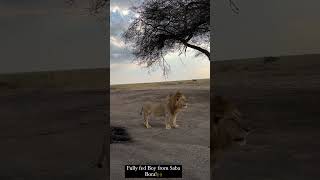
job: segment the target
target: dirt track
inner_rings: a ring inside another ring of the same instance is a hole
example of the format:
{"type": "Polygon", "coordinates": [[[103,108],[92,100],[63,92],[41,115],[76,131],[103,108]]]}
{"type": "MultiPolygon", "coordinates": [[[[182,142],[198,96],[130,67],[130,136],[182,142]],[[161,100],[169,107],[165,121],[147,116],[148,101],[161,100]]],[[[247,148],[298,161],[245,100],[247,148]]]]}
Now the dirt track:
{"type": "Polygon", "coordinates": [[[123,88],[119,90],[115,89],[111,90],[111,125],[125,127],[131,135],[133,142],[122,144],[111,144],[110,149],[111,163],[111,179],[124,179],[124,165],[135,164],[177,164],[183,166],[183,175],[184,179],[209,179],[209,171],[210,163],[209,158],[210,150],[209,146],[210,124],[209,113],[210,109],[209,94],[209,84],[207,80],[206,85],[200,85],[196,82],[188,84],[168,85],[161,86],[160,88],[154,88],[144,87],[136,89],[127,89],[123,88]],[[153,128],[147,129],[143,126],[143,120],[139,113],[143,101],[152,100],[158,100],[166,97],[169,93],[173,93],[179,88],[188,98],[190,104],[187,110],[178,116],[177,123],[181,126],[177,129],[166,130],[163,119],[153,119],[149,122],[153,128]]]}
{"type": "Polygon", "coordinates": [[[101,144],[103,136],[103,130],[105,118],[104,114],[106,106],[106,95],[105,90],[48,90],[40,89],[42,90],[15,91],[0,96],[0,163],[0,180],[15,180],[19,179],[32,180],[54,180],[58,179],[79,180],[102,180],[105,175],[105,170],[93,167],[101,150],[101,144]]]}

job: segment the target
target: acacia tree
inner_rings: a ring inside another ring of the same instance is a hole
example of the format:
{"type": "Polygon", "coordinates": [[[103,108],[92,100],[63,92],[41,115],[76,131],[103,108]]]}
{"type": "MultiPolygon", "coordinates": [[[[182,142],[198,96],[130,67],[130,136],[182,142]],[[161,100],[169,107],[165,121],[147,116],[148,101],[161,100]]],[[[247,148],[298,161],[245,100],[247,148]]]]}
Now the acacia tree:
{"type": "Polygon", "coordinates": [[[124,32],[123,36],[126,42],[132,44],[132,51],[139,64],[146,64],[148,68],[154,65],[158,65],[163,68],[164,76],[168,69],[170,67],[163,56],[178,49],[180,53],[186,52],[187,48],[191,48],[206,55],[210,61],[210,52],[205,48],[200,45],[208,46],[210,42],[209,38],[210,28],[210,0],[145,0],[139,7],[135,7],[134,10],[138,15],[129,26],[126,32],[124,32]]]}
{"type": "MultiPolygon", "coordinates": [[[[187,48],[195,49],[198,52],[196,56],[203,54],[210,60],[210,0],[145,0],[140,6],[132,8],[138,15],[129,26],[129,28],[123,33],[123,37],[128,44],[131,44],[131,49],[136,61],[140,65],[147,65],[147,67],[152,67],[155,65],[159,65],[162,69],[165,76],[170,68],[170,67],[164,57],[170,52],[179,51],[181,56],[182,53],[186,53],[187,48]]],[[[108,5],[110,1],[108,0],[88,0],[90,7],[86,8],[91,15],[98,16],[108,5]]],[[[238,13],[239,10],[233,0],[228,0],[231,9],[234,13],[238,13]]],[[[67,4],[71,5],[75,4],[75,0],[66,0],[67,4]]]]}
{"type": "MultiPolygon", "coordinates": [[[[111,1],[109,0],[88,0],[89,6],[85,8],[89,10],[90,14],[92,14],[92,15],[101,13],[101,11],[105,10],[107,6],[107,4],[111,1]]],[[[65,0],[65,3],[69,6],[75,6],[73,5],[77,4],[76,0],[65,0]]]]}
{"type": "MultiPolygon", "coordinates": [[[[197,51],[197,55],[204,54],[210,61],[210,54],[209,50],[210,42],[210,0],[145,0],[141,6],[133,8],[138,15],[129,26],[129,27],[123,36],[127,43],[131,43],[132,51],[139,64],[146,64],[148,68],[154,65],[159,65],[162,69],[165,76],[170,67],[163,56],[169,53],[177,50],[181,53],[186,53],[187,47],[197,51]]],[[[239,10],[233,1],[229,0],[229,4],[234,13],[238,13],[239,10]]]]}

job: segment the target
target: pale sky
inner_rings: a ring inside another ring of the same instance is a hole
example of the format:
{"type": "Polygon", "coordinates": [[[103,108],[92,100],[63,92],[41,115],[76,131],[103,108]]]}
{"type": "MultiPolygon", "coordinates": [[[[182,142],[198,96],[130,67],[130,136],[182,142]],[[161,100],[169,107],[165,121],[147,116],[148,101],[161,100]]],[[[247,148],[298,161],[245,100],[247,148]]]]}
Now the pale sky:
{"type": "Polygon", "coordinates": [[[215,35],[214,39],[216,60],[238,59],[243,58],[286,55],[307,54],[320,53],[320,25],[319,21],[320,17],[320,0],[315,0],[302,1],[300,0],[272,0],[256,1],[234,0],[238,5],[240,9],[240,15],[233,14],[229,8],[227,0],[215,0],[214,27],[214,31],[215,35]]]}
{"type": "Polygon", "coordinates": [[[133,63],[132,64],[133,57],[124,42],[120,35],[126,30],[130,22],[135,16],[134,12],[129,9],[132,5],[136,6],[139,1],[135,0],[111,0],[110,5],[110,75],[111,73],[110,82],[112,84],[123,84],[132,83],[153,82],[166,81],[181,80],[210,78],[210,66],[209,61],[206,56],[195,57],[195,51],[190,49],[187,51],[186,55],[182,55],[178,56],[178,53],[169,54],[165,57],[170,65],[171,69],[167,79],[163,78],[161,69],[155,69],[149,72],[144,66],[139,66],[133,63]]]}

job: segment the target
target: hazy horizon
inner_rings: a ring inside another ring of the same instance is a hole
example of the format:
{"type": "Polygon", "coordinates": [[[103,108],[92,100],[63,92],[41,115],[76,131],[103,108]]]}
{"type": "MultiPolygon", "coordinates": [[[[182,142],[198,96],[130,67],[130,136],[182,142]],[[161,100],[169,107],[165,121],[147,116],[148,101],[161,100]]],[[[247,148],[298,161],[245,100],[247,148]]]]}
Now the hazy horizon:
{"type": "Polygon", "coordinates": [[[260,2],[261,1],[246,1],[234,0],[240,9],[240,14],[234,14],[230,9],[227,1],[214,1],[214,25],[215,38],[214,36],[215,48],[215,60],[240,59],[254,57],[279,56],[309,54],[320,54],[320,26],[318,22],[320,15],[318,8],[320,5],[320,1],[315,0],[311,0],[306,3],[296,0],[281,0],[283,1],[272,0],[260,2]]]}

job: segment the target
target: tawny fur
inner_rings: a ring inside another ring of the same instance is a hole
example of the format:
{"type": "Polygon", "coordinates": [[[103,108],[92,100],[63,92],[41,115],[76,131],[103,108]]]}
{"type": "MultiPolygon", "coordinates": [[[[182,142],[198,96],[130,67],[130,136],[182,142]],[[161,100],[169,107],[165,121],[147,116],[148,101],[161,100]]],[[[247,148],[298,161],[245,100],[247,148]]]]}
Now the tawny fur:
{"type": "Polygon", "coordinates": [[[174,95],[170,94],[163,100],[159,102],[145,102],[142,106],[140,113],[142,115],[143,115],[144,124],[146,128],[151,128],[149,121],[152,115],[153,116],[160,117],[164,117],[165,124],[165,128],[167,129],[171,129],[171,127],[176,128],[180,126],[178,125],[177,124],[177,116],[182,109],[186,109],[187,107],[187,100],[185,96],[179,91],[177,91],[174,95]]]}
{"type": "Polygon", "coordinates": [[[224,98],[220,96],[215,96],[212,100],[211,106],[213,106],[213,111],[211,114],[213,118],[211,134],[211,146],[213,149],[211,152],[211,159],[212,163],[211,176],[215,175],[214,174],[214,168],[218,155],[235,144],[242,145],[246,145],[246,138],[250,130],[243,128],[241,124],[242,116],[240,112],[234,104],[224,98]]]}

